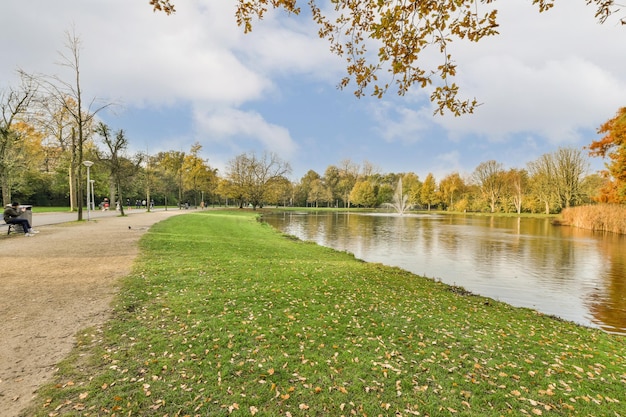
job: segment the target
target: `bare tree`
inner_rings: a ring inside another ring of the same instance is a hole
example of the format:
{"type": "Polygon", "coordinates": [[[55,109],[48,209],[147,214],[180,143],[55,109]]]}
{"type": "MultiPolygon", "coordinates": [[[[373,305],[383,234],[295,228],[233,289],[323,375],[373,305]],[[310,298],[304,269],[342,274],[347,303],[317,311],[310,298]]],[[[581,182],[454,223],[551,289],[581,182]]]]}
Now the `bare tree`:
{"type": "Polygon", "coordinates": [[[71,159],[69,171],[70,195],[70,203],[72,210],[77,206],[78,212],[78,220],[82,220],[83,210],[83,170],[82,166],[83,158],[83,148],[92,131],[91,127],[94,118],[97,113],[111,104],[107,104],[95,107],[96,98],[92,99],[89,105],[85,106],[81,82],[80,61],[81,41],[74,30],[66,32],[66,44],[67,54],[59,53],[61,60],[58,65],[71,69],[74,78],[69,82],[55,75],[37,77],[47,93],[49,99],[55,101],[57,109],[62,109],[62,113],[67,115],[71,121],[71,130],[70,143],[71,159]]]}
{"type": "Polygon", "coordinates": [[[473,174],[473,177],[480,189],[483,196],[487,201],[490,207],[490,211],[493,213],[502,195],[506,183],[504,175],[504,171],[501,163],[499,163],[494,160],[488,161],[478,165],[473,174]]]}
{"type": "Polygon", "coordinates": [[[581,201],[583,193],[582,184],[588,168],[588,161],[584,158],[581,150],[573,148],[559,148],[556,152],[541,155],[537,160],[531,161],[528,165],[532,181],[534,194],[546,206],[546,214],[549,213],[551,203],[555,203],[557,207],[566,208],[576,204],[581,201]]]}
{"type": "Polygon", "coordinates": [[[244,201],[250,202],[254,210],[265,203],[267,195],[272,191],[272,187],[279,183],[291,170],[289,163],[283,161],[274,153],[265,153],[260,157],[253,153],[239,155],[229,162],[227,169],[227,175],[230,185],[229,190],[229,194],[234,196],[240,201],[239,205],[242,209],[244,201]]]}
{"type": "Polygon", "coordinates": [[[528,181],[528,174],[526,170],[520,169],[511,169],[506,173],[507,185],[507,193],[517,213],[520,214],[522,209],[522,205],[526,192],[528,181]]]}
{"type": "Polygon", "coordinates": [[[94,132],[101,136],[103,142],[108,152],[99,158],[108,167],[113,188],[115,192],[111,200],[112,202],[119,201],[120,213],[124,217],[124,191],[132,179],[139,171],[142,160],[141,156],[137,156],[134,162],[127,158],[124,154],[128,146],[128,141],[123,130],[119,130],[113,135],[108,126],[102,122],[99,122],[94,132]]]}
{"type": "Polygon", "coordinates": [[[553,153],[556,174],[555,185],[562,207],[566,208],[578,204],[582,196],[582,182],[588,169],[588,162],[584,157],[581,150],[570,147],[565,148],[560,148],[553,153]]]}

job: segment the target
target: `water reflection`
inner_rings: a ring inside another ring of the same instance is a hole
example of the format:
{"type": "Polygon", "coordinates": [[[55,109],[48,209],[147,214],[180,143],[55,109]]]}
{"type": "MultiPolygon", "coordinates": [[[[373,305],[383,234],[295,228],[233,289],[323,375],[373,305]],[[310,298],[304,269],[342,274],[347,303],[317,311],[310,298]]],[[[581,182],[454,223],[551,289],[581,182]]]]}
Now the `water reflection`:
{"type": "Polygon", "coordinates": [[[610,332],[626,334],[626,237],[600,234],[573,228],[552,226],[548,219],[431,215],[391,215],[359,214],[338,212],[308,214],[287,212],[263,216],[264,220],[284,232],[321,245],[350,252],[360,259],[392,265],[451,284],[463,286],[470,291],[518,306],[531,308],[588,326],[598,327],[610,332]]]}

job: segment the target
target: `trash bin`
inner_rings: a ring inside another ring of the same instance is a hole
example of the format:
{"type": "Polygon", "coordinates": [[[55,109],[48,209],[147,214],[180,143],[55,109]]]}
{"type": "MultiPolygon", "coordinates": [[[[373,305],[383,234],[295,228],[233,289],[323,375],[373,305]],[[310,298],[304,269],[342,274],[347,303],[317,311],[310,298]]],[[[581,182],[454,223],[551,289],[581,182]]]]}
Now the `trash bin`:
{"type": "Polygon", "coordinates": [[[20,213],[19,218],[22,218],[27,219],[32,229],[33,225],[32,216],[32,205],[20,205],[18,209],[20,213]]]}

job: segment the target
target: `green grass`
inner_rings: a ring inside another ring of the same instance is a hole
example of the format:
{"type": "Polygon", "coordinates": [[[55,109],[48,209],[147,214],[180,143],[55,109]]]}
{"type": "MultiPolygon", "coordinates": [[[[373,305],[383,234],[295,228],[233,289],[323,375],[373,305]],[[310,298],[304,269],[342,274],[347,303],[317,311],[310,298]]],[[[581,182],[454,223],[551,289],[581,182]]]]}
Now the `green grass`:
{"type": "MultiPolygon", "coordinates": [[[[69,207],[57,207],[59,206],[51,207],[45,207],[33,206],[31,210],[35,213],[60,212],[71,212],[69,207]]],[[[86,206],[84,209],[86,210],[86,206]]]]}
{"type": "Polygon", "coordinates": [[[351,416],[498,416],[502,415],[587,416],[624,416],[626,383],[625,339],[544,316],[528,309],[516,308],[393,268],[361,262],[350,255],[288,237],[259,222],[251,211],[207,211],[171,218],[152,227],[141,241],[142,253],[135,266],[133,274],[123,280],[112,320],[102,328],[81,331],[73,354],[61,364],[53,382],[41,390],[28,415],[41,416],[351,416]]]}

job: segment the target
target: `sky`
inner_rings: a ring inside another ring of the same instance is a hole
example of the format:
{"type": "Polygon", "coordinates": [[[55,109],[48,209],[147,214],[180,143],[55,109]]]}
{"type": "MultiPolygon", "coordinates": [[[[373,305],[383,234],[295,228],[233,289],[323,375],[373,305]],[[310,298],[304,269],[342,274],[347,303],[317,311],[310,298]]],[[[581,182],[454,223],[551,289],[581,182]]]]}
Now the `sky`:
{"type": "MultiPolygon", "coordinates": [[[[594,18],[595,9],[581,0],[559,0],[551,11],[540,14],[530,0],[498,0],[500,35],[472,44],[465,42],[453,43],[451,52],[459,68],[455,82],[461,86],[461,98],[476,98],[481,104],[473,114],[460,117],[433,115],[433,105],[428,101],[429,92],[416,87],[403,97],[392,91],[381,99],[370,97],[356,98],[351,87],[342,90],[337,87],[345,72],[344,61],[331,53],[327,41],[318,38],[316,25],[305,16],[296,17],[272,11],[247,34],[235,23],[235,0],[175,0],[177,11],[173,16],[153,12],[147,0],[22,0],[4,2],[0,16],[0,90],[18,86],[17,69],[71,80],[74,75],[61,65],[61,54],[68,55],[67,33],[73,31],[80,40],[80,72],[84,100],[98,109],[100,103],[113,104],[96,115],[114,131],[123,129],[129,141],[129,152],[154,153],[172,150],[188,152],[196,141],[202,145],[200,156],[224,176],[229,160],[243,153],[273,152],[293,167],[290,179],[297,181],[311,169],[322,175],[327,167],[347,159],[357,164],[371,163],[382,173],[414,172],[423,180],[429,172],[438,180],[455,171],[468,177],[480,163],[494,159],[508,168],[524,168],[528,162],[561,147],[581,148],[600,138],[597,128],[626,104],[626,26],[620,25],[619,15],[600,25],[594,18]]],[[[592,157],[589,173],[602,168],[604,161],[592,157]]],[[[298,2],[306,10],[306,2],[298,2]]]]}

